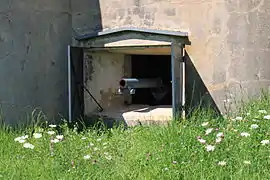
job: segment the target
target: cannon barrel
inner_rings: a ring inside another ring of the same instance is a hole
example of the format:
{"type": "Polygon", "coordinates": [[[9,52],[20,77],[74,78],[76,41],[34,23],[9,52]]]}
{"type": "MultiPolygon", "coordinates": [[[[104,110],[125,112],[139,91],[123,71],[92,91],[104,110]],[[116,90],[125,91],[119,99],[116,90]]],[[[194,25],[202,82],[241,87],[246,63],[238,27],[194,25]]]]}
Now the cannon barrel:
{"type": "Polygon", "coordinates": [[[162,87],[162,79],[160,78],[147,78],[143,79],[131,78],[124,78],[120,80],[119,84],[121,89],[130,88],[135,88],[133,89],[140,88],[158,88],[162,87]]]}

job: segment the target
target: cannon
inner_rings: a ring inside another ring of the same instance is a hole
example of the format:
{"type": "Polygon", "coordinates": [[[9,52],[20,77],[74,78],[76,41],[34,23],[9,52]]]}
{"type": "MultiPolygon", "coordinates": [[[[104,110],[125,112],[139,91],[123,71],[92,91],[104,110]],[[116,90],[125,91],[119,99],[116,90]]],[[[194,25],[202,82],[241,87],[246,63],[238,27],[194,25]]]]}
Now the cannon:
{"type": "Polygon", "coordinates": [[[122,78],[119,82],[120,89],[119,87],[118,92],[119,94],[123,94],[124,91],[128,92],[130,94],[135,94],[135,90],[138,89],[143,88],[147,88],[152,89],[159,88],[163,87],[162,79],[160,78],[147,78],[143,79],[131,78],[122,78]]]}
{"type": "Polygon", "coordinates": [[[118,94],[119,94],[124,96],[124,103],[127,105],[131,104],[132,98],[130,97],[136,93],[136,89],[149,89],[149,96],[151,100],[149,101],[149,105],[151,105],[160,104],[168,94],[171,90],[171,88],[170,90],[171,84],[167,84],[163,82],[161,78],[145,78],[141,79],[133,78],[123,78],[119,81],[119,85],[118,94]]]}

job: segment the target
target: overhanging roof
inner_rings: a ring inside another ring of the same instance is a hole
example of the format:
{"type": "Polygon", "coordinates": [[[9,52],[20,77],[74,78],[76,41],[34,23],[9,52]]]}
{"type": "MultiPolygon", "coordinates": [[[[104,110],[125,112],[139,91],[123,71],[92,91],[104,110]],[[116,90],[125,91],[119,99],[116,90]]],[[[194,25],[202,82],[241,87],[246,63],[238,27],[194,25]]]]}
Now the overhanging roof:
{"type": "Polygon", "coordinates": [[[131,27],[129,28],[122,28],[112,29],[100,32],[95,33],[91,33],[82,35],[76,35],[75,38],[77,40],[84,40],[98,37],[110,35],[118,33],[129,32],[144,33],[156,35],[162,35],[180,37],[188,37],[188,33],[187,32],[173,31],[163,30],[159,30],[140,28],[135,28],[131,27]]]}
{"type": "Polygon", "coordinates": [[[91,33],[80,35],[76,35],[76,32],[74,38],[79,42],[80,46],[89,47],[103,47],[105,44],[115,42],[127,40],[132,39],[137,39],[155,41],[163,42],[176,43],[180,43],[189,45],[191,43],[188,39],[188,33],[186,32],[175,31],[161,30],[149,29],[141,28],[127,27],[129,28],[124,28],[112,29],[100,32],[95,33],[91,33]]]}

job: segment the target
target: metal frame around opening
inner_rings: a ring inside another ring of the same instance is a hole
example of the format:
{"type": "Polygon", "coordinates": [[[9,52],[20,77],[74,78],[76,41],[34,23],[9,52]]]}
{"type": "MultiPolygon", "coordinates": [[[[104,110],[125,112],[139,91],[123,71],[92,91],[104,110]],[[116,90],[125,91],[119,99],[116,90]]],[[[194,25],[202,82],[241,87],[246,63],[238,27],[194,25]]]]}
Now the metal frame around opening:
{"type": "MultiPolygon", "coordinates": [[[[110,42],[109,36],[121,37],[125,33],[130,33],[131,37],[135,33],[137,38],[142,39],[153,39],[151,36],[155,36],[154,39],[158,40],[168,40],[165,42],[170,42],[171,46],[172,80],[172,103],[173,119],[177,119],[180,117],[184,118],[185,112],[185,80],[185,72],[184,49],[185,45],[190,45],[190,42],[186,39],[188,39],[188,33],[180,32],[169,31],[155,30],[151,30],[136,28],[120,28],[122,29],[110,30],[105,32],[101,32],[92,34],[77,35],[74,37],[79,43],[79,47],[93,50],[94,51],[100,51],[104,50],[106,51],[116,49],[145,48],[152,48],[156,46],[150,45],[137,46],[117,47],[91,46],[91,38],[94,42],[98,39],[104,40],[110,42]],[[185,40],[181,40],[182,37],[185,40]]],[[[70,62],[71,60],[69,56],[68,61],[68,73],[69,105],[69,121],[72,122],[72,116],[71,87],[70,62]]],[[[70,45],[68,48],[68,53],[70,57],[70,47],[70,45]]],[[[162,45],[159,47],[163,47],[167,45],[162,45]]]]}

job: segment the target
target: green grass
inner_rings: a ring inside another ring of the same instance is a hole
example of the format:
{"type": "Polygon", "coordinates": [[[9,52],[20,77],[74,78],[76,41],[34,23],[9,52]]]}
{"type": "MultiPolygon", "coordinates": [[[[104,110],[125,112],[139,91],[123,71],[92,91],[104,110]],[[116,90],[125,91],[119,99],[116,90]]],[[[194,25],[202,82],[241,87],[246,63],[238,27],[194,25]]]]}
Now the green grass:
{"type": "Polygon", "coordinates": [[[48,127],[42,128],[38,127],[21,130],[13,130],[6,128],[0,129],[0,179],[114,179],[118,180],[125,179],[198,179],[270,179],[270,144],[266,145],[261,144],[261,140],[270,140],[270,120],[264,118],[264,116],[270,115],[270,101],[269,97],[262,97],[261,99],[251,102],[236,115],[243,118],[243,120],[221,119],[213,119],[209,113],[202,112],[198,112],[188,119],[179,123],[172,123],[165,127],[152,126],[148,127],[140,126],[128,129],[120,128],[114,128],[107,130],[93,129],[85,129],[81,132],[69,128],[64,123],[61,127],[53,128],[48,127]],[[23,148],[23,143],[15,142],[14,138],[18,137],[23,135],[29,135],[26,141],[34,145],[34,149],[23,148]],[[58,134],[64,135],[64,139],[57,143],[51,143],[50,139],[56,136],[45,133],[49,130],[53,130],[58,134]],[[216,135],[220,132],[224,133],[221,143],[216,144],[216,135]],[[210,144],[215,146],[215,150],[207,153],[205,145],[210,144]],[[38,139],[32,137],[33,131],[42,133],[42,137],[38,139]],[[205,135],[205,130],[213,127],[213,131],[209,135],[205,135]],[[206,140],[206,144],[203,144],[198,141],[198,136],[206,140]],[[240,134],[246,132],[251,135],[243,138],[240,134]],[[250,128],[252,124],[257,124],[259,128],[253,129],[250,128]],[[221,160],[227,163],[224,166],[218,165],[221,160]],[[201,125],[205,122],[210,122],[206,127],[201,125]],[[91,156],[88,160],[83,158],[87,155],[91,156]],[[264,110],[268,113],[260,113],[259,110],[264,110]],[[250,164],[243,163],[249,160],[250,164]]]}

